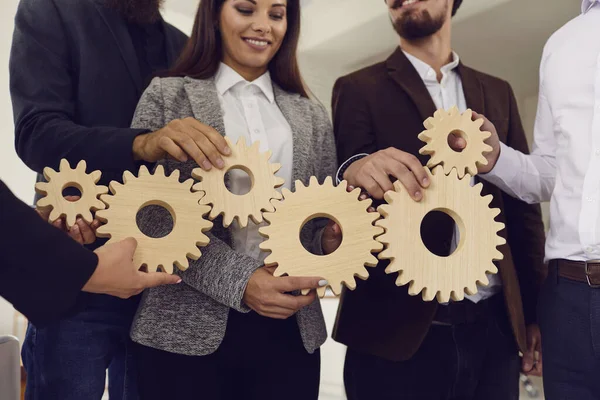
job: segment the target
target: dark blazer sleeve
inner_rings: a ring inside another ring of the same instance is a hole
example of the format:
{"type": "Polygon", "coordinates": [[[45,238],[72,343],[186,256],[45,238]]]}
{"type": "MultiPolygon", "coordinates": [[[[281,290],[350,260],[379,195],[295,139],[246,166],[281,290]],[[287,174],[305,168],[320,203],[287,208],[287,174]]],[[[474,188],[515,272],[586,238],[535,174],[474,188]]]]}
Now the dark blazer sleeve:
{"type": "MultiPolygon", "coordinates": [[[[530,205],[503,193],[504,211],[507,223],[508,244],[510,247],[521,290],[525,320],[527,324],[536,322],[536,311],[539,288],[547,273],[544,261],[545,233],[540,205],[530,205]]],[[[510,111],[506,144],[511,147],[526,154],[530,153],[514,94],[512,89],[507,82],[510,111]]]]}
{"type": "Polygon", "coordinates": [[[368,105],[366,101],[364,93],[360,93],[360,86],[349,77],[342,77],[337,80],[333,88],[332,103],[333,124],[338,160],[338,165],[344,162],[354,155],[362,153],[373,153],[377,150],[375,136],[368,105]]]}
{"type": "Polygon", "coordinates": [[[40,174],[45,166],[57,167],[60,159],[67,158],[73,166],[80,160],[85,159],[90,170],[125,169],[134,170],[136,166],[132,154],[133,140],[137,135],[147,131],[124,128],[80,126],[74,119],[77,107],[74,95],[76,90],[73,77],[76,72],[70,52],[77,50],[63,25],[54,0],[21,0],[17,12],[9,65],[10,85],[16,132],[15,144],[18,155],[32,169],[40,174]]]}
{"type": "Polygon", "coordinates": [[[36,212],[16,198],[2,181],[0,181],[0,295],[9,301],[18,310],[36,325],[42,325],[56,320],[68,313],[75,305],[76,299],[82,288],[95,271],[98,261],[96,254],[88,250],[48,223],[42,220],[36,212]]]}

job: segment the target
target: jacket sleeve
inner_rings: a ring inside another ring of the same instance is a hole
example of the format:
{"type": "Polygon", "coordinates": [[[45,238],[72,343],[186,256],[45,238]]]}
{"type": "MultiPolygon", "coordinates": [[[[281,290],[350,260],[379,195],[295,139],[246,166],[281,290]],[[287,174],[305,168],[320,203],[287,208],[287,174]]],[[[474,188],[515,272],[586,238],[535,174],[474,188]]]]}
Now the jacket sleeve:
{"type": "Polygon", "coordinates": [[[0,295],[10,302],[34,324],[38,326],[55,321],[64,316],[73,309],[80,291],[95,271],[98,261],[96,254],[84,248],[62,232],[41,219],[36,212],[16,198],[2,181],[0,182],[0,295]]]}
{"type": "MultiPolygon", "coordinates": [[[[243,296],[248,282],[252,274],[264,265],[258,261],[241,253],[235,251],[226,243],[209,232],[208,236],[211,242],[205,247],[201,248],[202,255],[197,261],[190,260],[189,268],[180,275],[184,283],[212,298],[216,301],[241,312],[247,312],[251,310],[243,303],[243,296]]],[[[151,129],[157,126],[161,126],[170,121],[165,121],[165,103],[162,90],[161,79],[155,78],[144,93],[136,110],[132,126],[141,129],[151,129]]],[[[148,212],[143,220],[139,221],[140,227],[150,234],[163,236],[169,233],[158,215],[148,212]]],[[[190,161],[183,163],[170,160],[166,160],[159,163],[164,165],[166,174],[176,169],[180,170],[182,181],[191,178],[191,172],[197,165],[190,161]]]]}
{"type": "MultiPolygon", "coordinates": [[[[510,247],[519,281],[522,297],[526,323],[534,323],[536,319],[536,309],[539,289],[547,273],[544,261],[545,232],[539,204],[528,204],[503,192],[504,210],[506,218],[508,243],[510,247]]],[[[510,108],[509,125],[506,145],[525,154],[529,152],[528,146],[514,94],[511,87],[507,83],[510,108]]]]}
{"type": "Polygon", "coordinates": [[[84,158],[90,170],[135,170],[138,166],[133,158],[132,150],[134,137],[147,130],[107,127],[89,127],[78,124],[76,120],[77,101],[75,97],[77,72],[72,61],[72,41],[63,25],[55,0],[21,0],[17,10],[9,65],[11,94],[15,126],[15,145],[17,153],[27,166],[39,173],[47,166],[56,168],[63,157],[73,165],[84,158]]]}

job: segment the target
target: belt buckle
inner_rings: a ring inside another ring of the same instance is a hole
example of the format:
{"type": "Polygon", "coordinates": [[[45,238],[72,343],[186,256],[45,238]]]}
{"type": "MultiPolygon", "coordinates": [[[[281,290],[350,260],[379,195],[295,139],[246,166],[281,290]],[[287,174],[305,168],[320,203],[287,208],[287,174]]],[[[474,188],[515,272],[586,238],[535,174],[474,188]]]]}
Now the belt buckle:
{"type": "Polygon", "coordinates": [[[597,260],[587,260],[584,262],[585,264],[584,270],[586,277],[587,282],[589,287],[594,289],[599,288],[600,288],[600,284],[596,285],[593,285],[590,280],[589,264],[600,264],[600,259],[595,259],[597,260]]]}

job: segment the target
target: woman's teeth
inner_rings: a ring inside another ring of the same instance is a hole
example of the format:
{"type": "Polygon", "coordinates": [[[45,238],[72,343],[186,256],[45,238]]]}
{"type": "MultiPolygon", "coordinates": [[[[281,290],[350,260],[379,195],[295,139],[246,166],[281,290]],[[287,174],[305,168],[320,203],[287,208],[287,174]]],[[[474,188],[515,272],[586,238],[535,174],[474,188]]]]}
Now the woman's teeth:
{"type": "Polygon", "coordinates": [[[244,39],[248,42],[254,45],[261,47],[265,47],[269,44],[268,43],[267,41],[261,41],[249,39],[244,39]]]}

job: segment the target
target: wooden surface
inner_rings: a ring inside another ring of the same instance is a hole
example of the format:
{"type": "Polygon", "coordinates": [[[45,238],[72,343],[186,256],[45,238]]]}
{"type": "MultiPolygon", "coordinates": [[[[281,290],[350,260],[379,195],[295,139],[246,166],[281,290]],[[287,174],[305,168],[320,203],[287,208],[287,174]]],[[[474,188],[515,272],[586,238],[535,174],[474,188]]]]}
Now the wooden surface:
{"type": "Polygon", "coordinates": [[[477,164],[488,165],[484,154],[492,151],[492,147],[483,142],[491,136],[491,132],[483,132],[479,129],[483,123],[483,119],[472,121],[472,112],[469,108],[461,115],[457,107],[453,107],[450,111],[437,110],[433,117],[427,119],[424,123],[426,130],[420,133],[418,137],[427,143],[424,147],[420,149],[420,154],[432,156],[426,165],[431,169],[439,165],[443,165],[445,174],[448,175],[453,168],[457,170],[459,178],[463,178],[466,172],[474,177],[477,173],[477,164]],[[456,152],[448,145],[448,137],[452,132],[457,132],[465,139],[467,144],[462,152],[456,152]]]}
{"type": "Polygon", "coordinates": [[[206,195],[201,199],[201,204],[209,204],[213,206],[209,218],[213,220],[223,214],[223,225],[227,228],[236,218],[241,228],[247,227],[249,217],[256,225],[263,221],[262,211],[273,212],[273,207],[270,200],[281,198],[281,193],[275,189],[284,184],[284,180],[274,175],[280,169],[281,165],[268,163],[272,152],[259,153],[259,141],[255,141],[249,148],[246,144],[245,138],[241,137],[235,145],[226,137],[229,146],[232,150],[232,154],[224,158],[225,165],[223,169],[212,168],[209,172],[198,168],[191,173],[200,182],[194,185],[194,190],[203,191],[206,195]],[[231,193],[225,185],[225,174],[232,169],[241,169],[249,175],[252,181],[252,188],[248,193],[241,195],[231,193]]]}
{"type": "Polygon", "coordinates": [[[384,197],[388,204],[381,205],[378,210],[384,218],[375,223],[385,229],[386,233],[378,238],[387,248],[379,254],[379,258],[392,260],[386,270],[388,274],[400,272],[396,283],[399,287],[410,283],[409,290],[410,295],[417,295],[422,291],[424,300],[430,301],[437,297],[439,302],[447,302],[451,298],[456,301],[464,299],[464,293],[471,295],[477,292],[477,283],[488,285],[487,273],[498,273],[492,260],[500,260],[504,257],[496,247],[506,242],[497,233],[505,227],[494,219],[501,211],[488,208],[493,196],[481,197],[481,184],[471,187],[469,174],[459,181],[455,169],[446,177],[441,166],[430,173],[431,181],[430,187],[423,191],[423,199],[419,202],[412,200],[404,188],[397,183],[394,191],[387,192],[384,197]],[[440,257],[430,252],[421,239],[420,228],[423,219],[430,211],[441,211],[453,217],[459,228],[460,234],[460,242],[455,252],[448,257],[440,257]]]}
{"type": "Polygon", "coordinates": [[[128,237],[133,237],[139,242],[134,257],[134,263],[139,266],[147,266],[149,271],[161,269],[172,274],[174,264],[181,270],[187,269],[189,265],[187,257],[196,261],[202,254],[197,246],[206,246],[210,239],[203,233],[212,228],[212,222],[203,218],[210,210],[209,206],[198,204],[203,193],[191,191],[193,183],[192,178],[180,184],[178,169],[165,178],[163,166],[158,166],[154,175],[150,174],[145,166],[142,166],[137,178],[127,171],[124,175],[124,185],[114,181],[110,183],[111,195],[104,195],[100,197],[109,207],[96,213],[97,218],[106,224],[97,229],[98,237],[111,237],[110,242],[119,241],[128,237]],[[160,238],[151,238],[142,233],[136,224],[136,214],[143,208],[150,205],[158,205],[167,209],[173,217],[173,229],[167,236],[160,238]]]}
{"type": "MultiPolygon", "coordinates": [[[[267,266],[278,266],[274,275],[321,277],[329,282],[329,286],[336,295],[340,295],[343,284],[352,290],[356,287],[355,277],[367,280],[368,272],[365,266],[377,266],[377,259],[371,252],[380,251],[383,246],[373,238],[382,233],[382,229],[372,224],[379,218],[379,213],[367,213],[371,200],[359,201],[360,188],[348,193],[345,180],[335,188],[329,176],[321,186],[313,176],[308,187],[304,186],[301,181],[296,181],[294,194],[287,189],[283,190],[284,201],[273,201],[276,211],[272,213],[265,213],[264,217],[271,225],[260,228],[260,233],[268,239],[261,244],[261,249],[272,252],[264,261],[267,266]],[[305,223],[317,217],[326,217],[336,222],[341,227],[343,238],[340,246],[334,253],[324,256],[314,255],[305,249],[300,241],[300,232],[305,223]]],[[[326,287],[317,289],[320,297],[325,295],[326,287]]]]}
{"type": "Polygon", "coordinates": [[[36,193],[46,196],[37,201],[37,207],[41,209],[49,208],[52,210],[49,217],[49,221],[53,222],[62,217],[65,217],[66,225],[70,228],[75,224],[78,216],[90,224],[94,220],[91,211],[101,210],[105,208],[105,204],[98,199],[98,195],[107,193],[109,189],[105,186],[100,186],[96,185],[101,176],[101,171],[94,171],[88,175],[86,172],[86,163],[83,159],[79,162],[75,169],[72,169],[66,159],[62,159],[59,168],[59,172],[47,167],[44,170],[44,177],[48,182],[37,182],[35,186],[36,193]],[[66,187],[76,187],[81,193],[80,199],[74,202],[69,201],[64,198],[62,192],[66,187]]]}

